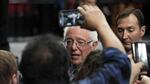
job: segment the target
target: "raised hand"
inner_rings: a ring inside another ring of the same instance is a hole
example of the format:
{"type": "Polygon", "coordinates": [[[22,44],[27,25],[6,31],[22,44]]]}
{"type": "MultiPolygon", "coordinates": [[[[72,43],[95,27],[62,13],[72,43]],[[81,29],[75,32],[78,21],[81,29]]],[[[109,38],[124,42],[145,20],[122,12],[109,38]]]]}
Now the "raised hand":
{"type": "Polygon", "coordinates": [[[87,27],[91,30],[98,30],[96,28],[102,27],[104,25],[108,25],[107,20],[106,22],[106,18],[100,9],[95,5],[84,5],[81,7],[82,6],[78,7],[78,9],[84,17],[86,20],[86,27],[87,27]]]}

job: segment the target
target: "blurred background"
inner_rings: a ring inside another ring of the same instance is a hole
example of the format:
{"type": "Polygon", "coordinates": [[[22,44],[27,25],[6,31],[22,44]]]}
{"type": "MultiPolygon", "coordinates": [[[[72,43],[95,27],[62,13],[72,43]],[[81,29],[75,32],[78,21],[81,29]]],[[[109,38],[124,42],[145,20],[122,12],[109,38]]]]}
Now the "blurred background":
{"type": "MultiPolygon", "coordinates": [[[[29,39],[33,36],[48,33],[53,33],[61,37],[63,36],[63,28],[59,27],[58,20],[58,16],[59,10],[74,9],[78,6],[79,0],[0,0],[0,35],[1,41],[8,41],[8,43],[10,46],[10,51],[13,51],[16,55],[20,56],[21,53],[20,53],[26,44],[29,39]]],[[[97,0],[97,4],[102,10],[106,16],[109,23],[112,27],[113,29],[114,25],[114,20],[116,16],[117,13],[121,11],[128,7],[133,7],[141,9],[144,14],[145,18],[145,24],[147,27],[145,38],[150,38],[150,16],[149,18],[150,12],[149,14],[150,6],[150,0],[97,0]]]]}

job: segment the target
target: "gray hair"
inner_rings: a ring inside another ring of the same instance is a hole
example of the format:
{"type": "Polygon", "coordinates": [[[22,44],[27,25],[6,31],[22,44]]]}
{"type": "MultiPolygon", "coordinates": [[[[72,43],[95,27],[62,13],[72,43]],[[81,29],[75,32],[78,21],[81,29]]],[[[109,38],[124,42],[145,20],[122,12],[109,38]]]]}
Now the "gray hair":
{"type": "MultiPolygon", "coordinates": [[[[96,31],[89,31],[90,35],[90,39],[93,41],[98,41],[98,35],[96,31]]],[[[65,40],[66,36],[67,33],[70,27],[65,27],[64,30],[63,36],[63,40],[65,40]]]]}
{"type": "MultiPolygon", "coordinates": [[[[103,44],[102,46],[101,41],[98,40],[98,33],[95,31],[89,31],[90,33],[90,39],[94,42],[98,42],[98,45],[95,50],[103,50],[103,44]]],[[[65,40],[66,36],[67,33],[70,27],[65,27],[64,30],[63,36],[63,40],[65,40]]]]}

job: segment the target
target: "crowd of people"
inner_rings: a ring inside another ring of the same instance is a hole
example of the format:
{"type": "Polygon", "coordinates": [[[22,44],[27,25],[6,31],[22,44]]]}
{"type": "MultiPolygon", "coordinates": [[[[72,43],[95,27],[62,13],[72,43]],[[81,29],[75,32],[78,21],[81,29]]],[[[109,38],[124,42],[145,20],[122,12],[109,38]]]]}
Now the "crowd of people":
{"type": "MultiPolygon", "coordinates": [[[[85,20],[85,27],[79,25],[66,27],[64,29],[64,34],[63,38],[50,34],[35,36],[27,45],[22,53],[21,61],[18,66],[14,55],[10,51],[4,50],[0,50],[0,84],[150,84],[150,79],[147,74],[150,71],[142,71],[144,64],[143,62],[137,62],[136,64],[132,58],[132,53],[131,44],[135,42],[141,42],[142,39],[145,33],[146,26],[144,24],[144,17],[142,13],[139,9],[129,8],[120,13],[116,16],[116,20],[115,29],[112,29],[108,23],[105,16],[99,7],[95,4],[97,0],[81,0],[80,4],[77,8],[83,16],[85,20]],[[103,46],[103,49],[98,48],[98,43],[101,42],[103,46]]],[[[149,60],[149,53],[148,58],[149,60]]]]}

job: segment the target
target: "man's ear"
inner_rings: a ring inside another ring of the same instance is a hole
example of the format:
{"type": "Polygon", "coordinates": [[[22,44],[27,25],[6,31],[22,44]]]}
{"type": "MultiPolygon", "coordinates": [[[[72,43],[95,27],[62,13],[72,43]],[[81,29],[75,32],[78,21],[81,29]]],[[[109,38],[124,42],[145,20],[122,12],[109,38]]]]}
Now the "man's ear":
{"type": "Polygon", "coordinates": [[[92,45],[93,49],[94,51],[96,49],[98,45],[98,41],[95,41],[95,43],[94,41],[92,45]]]}
{"type": "Polygon", "coordinates": [[[147,26],[142,26],[141,29],[141,37],[143,37],[145,33],[146,27],[147,26]]]}
{"type": "Polygon", "coordinates": [[[19,84],[19,73],[15,73],[17,74],[13,74],[11,83],[9,84],[19,84]]]}

